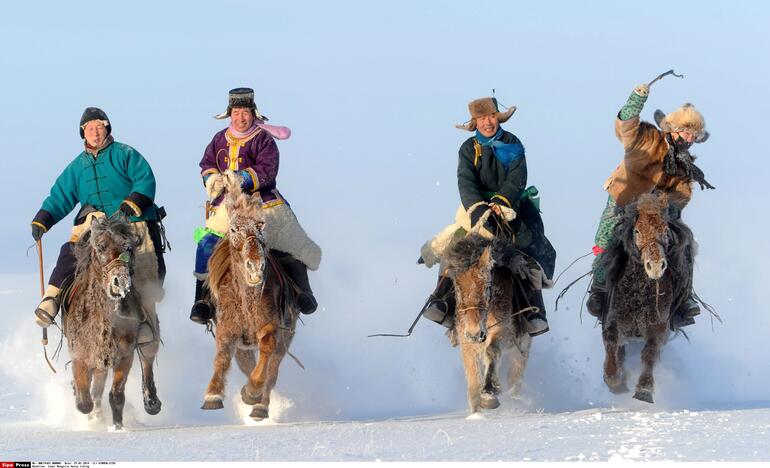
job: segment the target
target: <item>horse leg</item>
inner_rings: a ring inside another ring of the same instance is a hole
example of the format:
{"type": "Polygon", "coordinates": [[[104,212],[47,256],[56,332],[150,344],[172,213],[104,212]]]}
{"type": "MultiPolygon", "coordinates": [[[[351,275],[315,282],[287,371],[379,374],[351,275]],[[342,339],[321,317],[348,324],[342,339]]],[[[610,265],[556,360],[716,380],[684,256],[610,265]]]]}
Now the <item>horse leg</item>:
{"type": "Polygon", "coordinates": [[[529,350],[531,343],[531,337],[527,334],[521,336],[521,341],[511,348],[511,360],[508,375],[508,383],[511,395],[515,397],[517,396],[521,385],[521,379],[524,373],[526,365],[528,360],[529,350]]]}
{"type": "Polygon", "coordinates": [[[476,351],[476,347],[472,344],[462,340],[460,345],[461,349],[461,354],[466,375],[467,387],[467,395],[470,413],[476,413],[480,406],[481,400],[480,396],[481,388],[479,362],[479,358],[476,351]]]}
{"type": "Polygon", "coordinates": [[[142,391],[144,408],[147,413],[151,415],[155,415],[159,413],[161,409],[162,403],[157,395],[157,391],[154,380],[154,370],[153,366],[155,357],[157,353],[159,345],[158,340],[142,344],[137,346],[142,372],[142,391]]]}
{"type": "MultiPolygon", "coordinates": [[[[276,347],[276,342],[275,335],[276,327],[272,324],[267,324],[258,332],[259,346],[259,357],[256,365],[249,377],[248,381],[242,389],[241,394],[244,401],[248,404],[248,401],[258,401],[253,407],[250,417],[257,420],[261,420],[268,417],[268,407],[261,402],[265,400],[265,385],[268,375],[268,365],[276,347]]],[[[266,400],[269,402],[269,395],[266,400]]]]}
{"type": "Polygon", "coordinates": [[[125,401],[125,386],[133,361],[133,352],[130,351],[118,358],[113,368],[113,381],[111,390],[109,394],[109,400],[112,412],[113,424],[117,430],[123,428],[123,412],[125,401]]]}
{"type": "Polygon", "coordinates": [[[499,382],[497,372],[497,368],[501,353],[498,342],[491,343],[487,346],[483,356],[483,360],[484,372],[483,377],[484,385],[480,397],[480,406],[485,409],[495,409],[500,406],[497,396],[500,392],[501,388],[499,382]]]}
{"type": "MultiPolygon", "coordinates": [[[[288,350],[288,344],[280,343],[276,347],[267,365],[267,378],[263,388],[260,403],[265,409],[269,409],[271,393],[277,382],[280,365],[288,350]]],[[[253,418],[260,415],[258,407],[255,407],[252,412],[251,417],[253,418]]],[[[267,418],[267,413],[263,416],[267,418]]]]}
{"type": "Polygon", "coordinates": [[[91,396],[94,406],[90,415],[90,419],[94,421],[100,421],[102,417],[101,403],[107,377],[107,369],[97,369],[93,371],[91,387],[91,396]]]}
{"type": "Polygon", "coordinates": [[[235,343],[233,339],[223,337],[224,333],[219,333],[216,339],[217,349],[214,360],[214,372],[206,391],[204,402],[201,408],[205,410],[214,409],[221,409],[224,407],[223,403],[225,383],[225,376],[230,366],[234,351],[235,343]]]}
{"type": "Polygon", "coordinates": [[[653,373],[653,368],[659,357],[663,342],[667,332],[667,323],[662,323],[648,327],[647,332],[646,341],[641,353],[642,367],[642,371],[639,378],[634,396],[637,400],[653,403],[654,380],[653,373]]]}
{"type": "Polygon", "coordinates": [[[605,349],[604,380],[609,389],[613,393],[627,393],[629,390],[626,384],[621,355],[625,353],[621,349],[622,345],[619,341],[619,335],[618,328],[616,323],[611,323],[602,333],[605,349]]]}
{"type": "Polygon", "coordinates": [[[92,370],[81,360],[73,360],[73,384],[76,401],[76,406],[79,411],[84,414],[88,414],[93,410],[94,404],[90,394],[90,390],[92,377],[92,370]]]}
{"type": "MultiPolygon", "coordinates": [[[[248,377],[251,375],[256,366],[256,357],[253,349],[237,349],[235,353],[235,360],[240,370],[248,377]]],[[[262,395],[256,395],[253,397],[245,391],[246,387],[245,384],[241,391],[241,396],[244,403],[250,405],[258,404],[262,395]]]]}

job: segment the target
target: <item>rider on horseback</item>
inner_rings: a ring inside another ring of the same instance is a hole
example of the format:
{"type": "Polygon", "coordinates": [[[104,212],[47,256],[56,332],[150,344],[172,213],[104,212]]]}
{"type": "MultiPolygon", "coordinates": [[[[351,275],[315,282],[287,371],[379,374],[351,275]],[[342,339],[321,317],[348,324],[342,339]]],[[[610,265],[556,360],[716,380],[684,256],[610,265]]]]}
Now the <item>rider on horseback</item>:
{"type": "Polygon", "coordinates": [[[230,118],[230,126],[216,133],[206,149],[200,164],[204,186],[212,202],[211,214],[206,221],[206,227],[196,230],[195,239],[198,244],[194,274],[196,278],[195,302],[189,318],[196,323],[206,324],[215,315],[209,300],[209,291],[205,283],[208,269],[207,263],[217,243],[227,232],[228,222],[227,211],[222,203],[224,199],[224,173],[231,170],[240,181],[244,192],[260,198],[264,212],[267,244],[297,287],[296,305],[302,313],[311,314],[317,309],[317,303],[310,286],[307,269],[315,270],[320,266],[321,250],[308,236],[299,224],[288,203],[275,187],[279,164],[279,152],[274,138],[285,139],[290,136],[290,129],[266,124],[267,117],[260,114],[254,100],[254,91],[249,88],[237,88],[230,91],[227,111],[214,117],[220,119],[230,118]]]}
{"type": "MultiPolygon", "coordinates": [[[[512,233],[516,247],[531,258],[534,282],[546,287],[550,286],[555,264],[556,253],[544,233],[544,228],[538,207],[537,190],[533,187],[527,188],[527,168],[523,145],[515,135],[502,129],[499,124],[507,122],[515,110],[514,106],[503,112],[499,111],[497,100],[493,97],[486,97],[469,102],[470,120],[456,128],[475,132],[475,136],[468,139],[460,146],[458,168],[458,184],[462,205],[456,216],[457,226],[468,232],[476,232],[488,238],[512,233]]],[[[442,267],[437,285],[423,314],[427,318],[448,327],[452,326],[454,314],[454,292],[451,279],[446,277],[442,267]]],[[[528,332],[532,337],[549,331],[541,289],[539,286],[528,301],[538,308],[527,312],[528,332]]],[[[433,262],[427,258],[433,256],[428,250],[438,252],[454,239],[459,230],[451,225],[424,247],[422,260],[429,266],[433,262]]]]}
{"type": "MultiPolygon", "coordinates": [[[[666,116],[659,110],[655,112],[655,119],[660,129],[647,122],[641,121],[639,116],[649,95],[649,85],[641,84],[636,87],[619,113],[615,122],[615,133],[625,149],[624,159],[603,186],[609,193],[607,204],[601,217],[595,240],[593,270],[593,278],[587,308],[594,317],[601,318],[607,306],[607,293],[604,272],[599,261],[601,254],[615,242],[613,231],[619,219],[617,209],[625,206],[640,195],[654,190],[666,192],[676,211],[672,216],[676,219],[681,216],[681,211],[691,199],[693,181],[698,182],[702,188],[715,188],[706,182],[703,173],[694,163],[694,156],[688,152],[692,144],[705,142],[709,135],[705,130],[705,123],[701,114],[689,102],[666,116]]],[[[691,297],[674,315],[673,324],[675,328],[692,324],[700,309],[696,301],[691,297]]],[[[690,257],[689,273],[692,278],[692,258],[690,257]]]]}
{"type": "MultiPolygon", "coordinates": [[[[157,272],[143,272],[142,278],[147,280],[136,286],[147,288],[153,301],[160,301],[163,292],[162,286],[165,275],[164,248],[159,220],[163,211],[154,204],[156,182],[149,164],[140,153],[128,145],[115,141],[111,135],[111,124],[104,111],[95,107],[87,107],[80,120],[80,135],[85,141],[85,148],[61,173],[31,224],[33,238],[37,241],[54,225],[65,217],[80,203],[81,209],[76,217],[71,239],[62,246],[55,268],[51,274],[44,298],[35,311],[37,325],[45,328],[51,325],[59,311],[62,300],[59,296],[62,286],[75,275],[76,261],[73,249],[76,241],[88,233],[92,219],[120,212],[126,216],[143,242],[137,250],[136,255],[152,255],[156,260],[157,272]]],[[[140,328],[139,344],[157,343],[159,339],[153,305],[146,308],[150,315],[140,328]]]]}

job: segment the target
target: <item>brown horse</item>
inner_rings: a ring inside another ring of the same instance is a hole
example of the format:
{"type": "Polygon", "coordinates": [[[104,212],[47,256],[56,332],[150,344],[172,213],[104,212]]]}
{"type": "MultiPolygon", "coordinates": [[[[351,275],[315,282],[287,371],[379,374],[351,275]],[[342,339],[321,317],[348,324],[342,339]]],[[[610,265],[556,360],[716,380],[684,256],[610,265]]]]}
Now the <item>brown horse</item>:
{"type": "MultiPolygon", "coordinates": [[[[133,362],[133,353],[137,349],[141,360],[144,404],[146,412],[153,415],[158,413],[161,408],[154,381],[153,364],[157,343],[148,344],[152,348],[142,352],[143,345],[137,346],[141,324],[148,320],[143,304],[142,289],[138,287],[134,272],[137,255],[135,249],[143,243],[132,225],[120,216],[116,218],[95,218],[91,224],[90,232],[79,240],[75,247],[77,268],[71,289],[67,289],[70,299],[63,314],[63,329],[72,363],[76,406],[79,411],[97,418],[101,417],[101,400],[109,369],[113,370],[113,380],[109,397],[114,427],[122,428],[126,381],[133,362]]],[[[144,279],[146,272],[142,271],[137,274],[144,279]]]]}
{"type": "Polygon", "coordinates": [[[530,261],[513,246],[510,240],[498,239],[491,241],[474,234],[457,242],[448,253],[446,260],[448,273],[454,281],[457,305],[454,325],[447,334],[453,346],[460,346],[467,382],[467,393],[470,412],[475,414],[479,408],[494,409],[499,406],[498,396],[501,391],[497,370],[503,353],[511,355],[508,383],[513,395],[517,392],[528,359],[531,341],[522,312],[528,311],[533,287],[526,279],[530,261]]]}
{"type": "Polygon", "coordinates": [[[239,184],[230,176],[226,176],[227,193],[225,203],[229,218],[229,232],[217,245],[209,261],[209,284],[216,309],[215,324],[216,350],[213,375],[207,388],[202,409],[223,409],[225,378],[234,354],[239,368],[249,379],[240,391],[243,402],[253,406],[250,417],[256,420],[267,419],[271,392],[277,381],[279,366],[293,338],[297,317],[292,301],[286,301],[287,313],[281,314],[282,290],[275,263],[268,256],[264,235],[264,222],[258,197],[252,197],[242,193],[239,184]],[[254,349],[259,349],[259,360],[255,359],[254,349]]]}
{"type": "Polygon", "coordinates": [[[653,404],[654,381],[653,370],[668,336],[671,316],[689,297],[692,287],[692,262],[697,247],[690,229],[679,219],[671,219],[670,213],[678,214],[678,208],[669,205],[665,192],[641,195],[635,202],[626,207],[614,232],[618,243],[603,255],[609,299],[609,307],[603,321],[603,338],[606,354],[604,365],[604,380],[612,393],[628,392],[626,373],[623,368],[626,341],[640,338],[644,343],[641,353],[642,371],[637,384],[634,398],[653,404]]]}

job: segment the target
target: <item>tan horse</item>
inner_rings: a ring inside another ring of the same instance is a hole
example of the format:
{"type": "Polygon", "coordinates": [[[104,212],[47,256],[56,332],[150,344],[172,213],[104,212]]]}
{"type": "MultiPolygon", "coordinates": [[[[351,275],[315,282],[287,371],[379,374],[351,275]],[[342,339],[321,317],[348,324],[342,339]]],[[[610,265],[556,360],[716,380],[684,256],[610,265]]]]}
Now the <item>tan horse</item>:
{"type": "Polygon", "coordinates": [[[250,416],[257,421],[267,418],[271,392],[276,383],[280,364],[287,352],[294,334],[297,318],[292,301],[286,301],[287,312],[284,317],[281,312],[281,287],[275,264],[269,259],[264,236],[264,223],[258,197],[253,197],[243,194],[238,183],[230,175],[226,179],[227,192],[225,204],[229,217],[229,229],[226,236],[217,245],[209,261],[209,285],[216,310],[215,323],[216,350],[213,375],[207,388],[202,409],[223,409],[225,378],[234,354],[238,366],[249,379],[241,391],[242,400],[253,407],[250,416]],[[259,349],[259,360],[255,358],[255,349],[259,349]]]}
{"type": "Polygon", "coordinates": [[[603,323],[602,335],[605,347],[604,380],[612,393],[628,392],[626,373],[623,368],[626,341],[639,339],[645,343],[641,353],[642,369],[633,398],[653,403],[654,381],[653,370],[668,336],[671,316],[689,297],[692,287],[692,261],[697,247],[691,231],[680,219],[672,220],[669,213],[677,209],[670,207],[665,193],[643,195],[624,209],[624,213],[614,232],[619,243],[602,256],[607,278],[607,287],[610,295],[608,311],[603,323]]]}
{"type": "MultiPolygon", "coordinates": [[[[116,428],[122,428],[126,381],[133,362],[133,354],[137,346],[140,325],[146,318],[142,305],[141,288],[137,287],[134,275],[135,250],[142,242],[124,217],[96,219],[91,223],[90,234],[83,236],[75,247],[77,262],[76,274],[63,317],[63,329],[72,361],[73,381],[77,410],[96,417],[101,417],[101,400],[109,369],[113,370],[113,382],[109,397],[113,422],[116,428]]],[[[158,399],[154,381],[153,364],[157,343],[151,343],[145,352],[139,352],[142,369],[144,406],[147,413],[154,415],[160,411],[162,402],[158,399]]]]}
{"type": "Polygon", "coordinates": [[[498,379],[498,367],[503,354],[509,354],[511,359],[508,375],[508,384],[513,394],[518,391],[528,358],[531,342],[522,312],[529,310],[529,295],[534,290],[526,278],[528,262],[523,255],[514,248],[510,240],[497,239],[490,241],[477,235],[472,235],[457,242],[446,255],[448,274],[454,281],[457,305],[454,326],[447,333],[453,346],[460,346],[467,382],[467,394],[470,412],[475,414],[480,408],[494,409],[499,406],[498,396],[502,389],[498,379]]]}

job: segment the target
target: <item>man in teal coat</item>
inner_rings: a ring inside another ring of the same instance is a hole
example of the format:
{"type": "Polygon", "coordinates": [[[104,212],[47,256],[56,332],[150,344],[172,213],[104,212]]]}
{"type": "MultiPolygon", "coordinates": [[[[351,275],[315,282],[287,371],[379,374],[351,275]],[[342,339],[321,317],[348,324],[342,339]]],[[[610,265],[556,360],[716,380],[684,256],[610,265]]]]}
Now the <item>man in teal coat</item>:
{"type": "MultiPolygon", "coordinates": [[[[61,173],[31,224],[33,237],[36,241],[80,204],[81,208],[76,218],[72,238],[62,246],[56,266],[51,275],[43,300],[35,311],[36,321],[41,327],[49,327],[58,313],[60,304],[59,293],[64,281],[74,275],[76,267],[73,246],[78,237],[84,234],[94,216],[111,215],[119,211],[126,215],[138,232],[146,239],[138,254],[144,249],[154,253],[157,260],[157,290],[159,299],[165,271],[160,227],[158,223],[158,208],[154,203],[156,184],[152,170],[142,155],[130,146],[115,141],[111,135],[111,125],[105,113],[100,108],[88,107],[83,113],[80,123],[80,135],[84,140],[85,148],[61,173]]],[[[148,337],[145,330],[144,336],[152,341],[157,333],[157,324],[151,324],[151,329],[156,331],[148,337]]]]}

